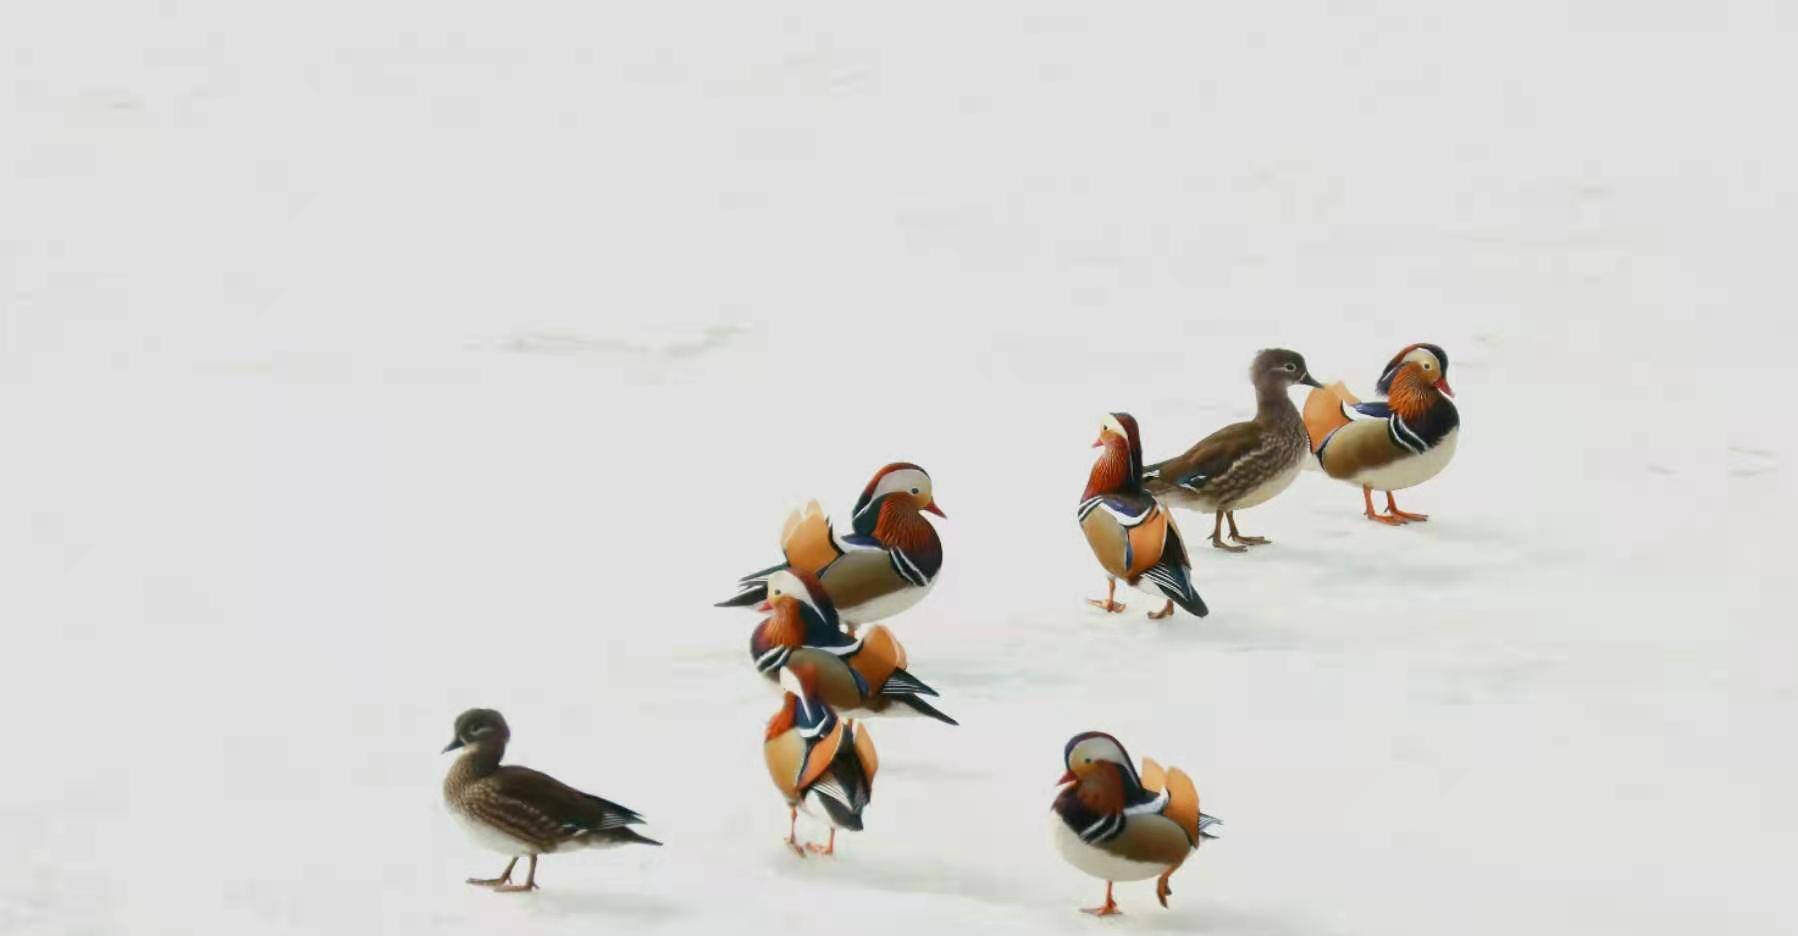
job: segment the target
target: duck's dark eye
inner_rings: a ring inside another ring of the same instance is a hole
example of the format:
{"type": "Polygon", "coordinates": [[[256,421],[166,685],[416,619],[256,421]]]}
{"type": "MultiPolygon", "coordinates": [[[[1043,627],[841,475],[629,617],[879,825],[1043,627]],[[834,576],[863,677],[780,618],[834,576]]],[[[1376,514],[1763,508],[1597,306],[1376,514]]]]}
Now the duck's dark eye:
{"type": "Polygon", "coordinates": [[[1282,369],[1286,371],[1291,372],[1296,370],[1296,365],[1290,362],[1282,365],[1282,369]]]}
{"type": "Polygon", "coordinates": [[[1092,759],[1089,757],[1084,759],[1084,763],[1088,764],[1092,763],[1092,759]]]}
{"type": "Polygon", "coordinates": [[[915,487],[910,489],[910,493],[915,494],[913,495],[920,493],[920,489],[915,487]]]}

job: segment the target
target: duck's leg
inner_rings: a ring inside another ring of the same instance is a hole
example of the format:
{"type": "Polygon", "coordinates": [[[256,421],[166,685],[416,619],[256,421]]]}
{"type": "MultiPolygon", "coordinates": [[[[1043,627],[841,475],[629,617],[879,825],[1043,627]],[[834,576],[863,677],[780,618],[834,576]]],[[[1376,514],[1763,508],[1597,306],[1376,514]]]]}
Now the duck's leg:
{"type": "Polygon", "coordinates": [[[1386,491],[1386,497],[1388,504],[1388,513],[1392,516],[1399,518],[1403,521],[1415,521],[1420,522],[1429,520],[1428,514],[1421,514],[1405,512],[1397,508],[1392,491],[1386,491]]]}
{"type": "Polygon", "coordinates": [[[505,868],[501,875],[495,878],[489,879],[470,878],[465,882],[471,885],[493,887],[509,884],[512,872],[519,858],[515,855],[505,868]]]}
{"type": "Polygon", "coordinates": [[[1105,599],[1088,599],[1088,604],[1102,609],[1108,613],[1119,613],[1126,609],[1125,605],[1115,601],[1116,578],[1108,578],[1108,591],[1105,599]]]}
{"type": "Polygon", "coordinates": [[[789,834],[784,843],[797,855],[802,858],[806,856],[806,851],[796,839],[796,826],[797,810],[796,806],[790,806],[790,817],[789,834]]]}
{"type": "Polygon", "coordinates": [[[1105,903],[1101,907],[1089,908],[1083,908],[1082,912],[1097,916],[1104,916],[1122,914],[1113,898],[1113,882],[1108,881],[1105,899],[1105,903]]]}
{"type": "Polygon", "coordinates": [[[1172,894],[1169,884],[1170,877],[1179,867],[1175,866],[1168,869],[1158,878],[1156,892],[1158,900],[1164,908],[1168,907],[1167,897],[1172,894]]]}
{"type": "Polygon", "coordinates": [[[535,853],[528,855],[529,861],[527,880],[522,884],[507,884],[496,887],[495,890],[501,892],[526,892],[539,889],[533,880],[538,861],[538,857],[535,853]]]}
{"type": "Polygon", "coordinates": [[[1363,484],[1364,502],[1365,506],[1364,515],[1367,519],[1393,526],[1402,525],[1408,521],[1397,517],[1376,514],[1371,497],[1371,488],[1363,484]]]}
{"type": "Polygon", "coordinates": [[[1269,539],[1257,536],[1247,536],[1240,534],[1237,528],[1233,511],[1228,511],[1226,515],[1228,520],[1230,539],[1235,542],[1250,545],[1261,545],[1271,543],[1269,539]]]}
{"type": "MultiPolygon", "coordinates": [[[[1211,538],[1212,545],[1216,548],[1234,552],[1246,552],[1246,546],[1225,544],[1222,537],[1222,532],[1226,511],[1220,510],[1216,512],[1216,520],[1211,538]]],[[[1234,528],[1233,518],[1231,523],[1234,528]]]]}
{"type": "Polygon", "coordinates": [[[808,850],[817,854],[828,856],[834,856],[834,843],[836,828],[832,827],[829,832],[828,845],[819,845],[816,843],[807,843],[805,847],[808,850]]]}
{"type": "Polygon", "coordinates": [[[1147,617],[1152,620],[1160,620],[1171,616],[1174,611],[1174,605],[1173,600],[1169,599],[1162,610],[1148,612],[1147,617]]]}

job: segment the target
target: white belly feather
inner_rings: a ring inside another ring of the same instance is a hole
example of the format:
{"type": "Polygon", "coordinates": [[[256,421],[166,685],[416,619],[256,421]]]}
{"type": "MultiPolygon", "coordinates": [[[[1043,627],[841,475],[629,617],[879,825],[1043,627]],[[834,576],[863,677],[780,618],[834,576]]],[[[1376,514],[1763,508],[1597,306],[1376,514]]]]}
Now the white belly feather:
{"type": "Polygon", "coordinates": [[[934,586],[937,579],[933,578],[923,588],[908,587],[872,599],[852,607],[838,609],[839,619],[845,623],[857,626],[884,620],[907,610],[922,600],[934,586]]]}
{"type": "Polygon", "coordinates": [[[1065,860],[1088,875],[1107,881],[1137,881],[1157,877],[1167,870],[1166,866],[1148,862],[1134,861],[1114,855],[1098,847],[1086,843],[1056,814],[1051,811],[1056,847],[1065,860]]]}
{"type": "Polygon", "coordinates": [[[482,848],[509,856],[529,855],[538,851],[535,847],[504,833],[493,826],[480,821],[451,805],[449,811],[458,824],[475,844],[482,848]]]}
{"type": "Polygon", "coordinates": [[[1358,472],[1351,480],[1379,491],[1396,491],[1415,486],[1431,479],[1441,472],[1453,457],[1458,438],[1458,427],[1443,437],[1437,444],[1420,455],[1408,456],[1390,464],[1358,472]]]}
{"type": "Polygon", "coordinates": [[[1284,470],[1251,490],[1235,503],[1231,510],[1240,510],[1256,506],[1269,500],[1285,490],[1299,474],[1305,462],[1310,458],[1306,455],[1295,460],[1284,470]]]}

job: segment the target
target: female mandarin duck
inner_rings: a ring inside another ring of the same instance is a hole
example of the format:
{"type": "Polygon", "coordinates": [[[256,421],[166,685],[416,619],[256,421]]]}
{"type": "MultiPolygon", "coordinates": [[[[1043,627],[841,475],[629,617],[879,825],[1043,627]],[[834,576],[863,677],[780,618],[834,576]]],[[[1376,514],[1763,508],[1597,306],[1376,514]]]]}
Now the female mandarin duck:
{"type": "Polygon", "coordinates": [[[1148,613],[1152,620],[1170,616],[1176,603],[1194,615],[1204,618],[1209,611],[1190,580],[1190,563],[1181,537],[1168,511],[1144,490],[1140,434],[1135,419],[1127,413],[1113,413],[1103,421],[1095,447],[1105,449],[1094,465],[1076,515],[1092,551],[1108,574],[1108,592],[1105,600],[1089,599],[1089,603],[1110,613],[1122,612],[1126,606],[1114,600],[1117,580],[1146,591],[1144,579],[1168,600],[1163,610],[1148,613]]]}
{"type": "Polygon", "coordinates": [[[1169,878],[1204,840],[1218,837],[1220,821],[1199,811],[1199,798],[1191,779],[1179,768],[1164,769],[1152,759],[1144,758],[1141,775],[1135,771],[1123,746],[1112,736],[1102,732],[1087,732],[1074,736],[1063,749],[1066,771],[1058,782],[1065,785],[1053,804],[1056,844],[1062,856],[1079,870],[1108,882],[1104,905],[1083,911],[1102,916],[1120,913],[1113,897],[1113,883],[1158,877],[1156,896],[1164,908],[1171,893],[1169,878]]]}
{"type": "Polygon", "coordinates": [[[1252,363],[1250,373],[1257,397],[1257,413],[1253,420],[1229,425],[1202,439],[1183,454],[1145,469],[1145,491],[1168,505],[1216,514],[1211,540],[1213,547],[1238,552],[1270,541],[1262,537],[1244,536],[1237,529],[1234,512],[1262,504],[1285,490],[1297,476],[1310,450],[1305,424],[1287,392],[1294,383],[1321,387],[1310,375],[1302,354],[1284,349],[1261,350],[1252,363]],[[1231,539],[1240,545],[1226,545],[1221,534],[1227,518],[1231,539]]]}
{"type": "Polygon", "coordinates": [[[661,845],[629,828],[645,820],[630,809],[573,788],[545,774],[517,765],[500,766],[510,736],[508,724],[498,711],[472,708],[456,718],[454,738],[443,751],[466,749],[447,773],[442,790],[447,806],[478,845],[511,857],[500,876],[490,879],[469,878],[468,883],[506,892],[537,890],[534,878],[539,855],[588,848],[606,848],[629,844],[661,845]],[[510,878],[520,856],[529,858],[528,878],[521,884],[513,884],[510,878]]]}
{"type": "Polygon", "coordinates": [[[851,533],[838,535],[815,501],[791,513],[783,527],[781,541],[785,562],[742,577],[736,595],[717,606],[723,607],[755,605],[767,596],[766,584],[771,574],[790,568],[813,574],[823,585],[852,634],[857,626],[891,617],[915,605],[932,589],[943,562],[943,546],[932,524],[921,515],[925,512],[946,516],[935,503],[930,476],[918,465],[901,462],[882,467],[865,487],[853,510],[851,533]]]}
{"type": "Polygon", "coordinates": [[[958,722],[923,699],[938,693],[905,670],[906,652],[885,626],[873,625],[859,639],[843,634],[829,596],[814,576],[794,570],[779,570],[766,581],[767,597],[757,609],[769,613],[751,634],[750,654],[758,670],[774,681],[782,668],[805,663],[813,670],[820,698],[849,717],[921,714],[955,726],[958,722]]]}
{"type": "Polygon", "coordinates": [[[1305,420],[1318,463],[1329,476],[1362,486],[1366,518],[1390,525],[1427,520],[1429,515],[1404,512],[1397,508],[1392,492],[1421,484],[1439,474],[1454,456],[1460,419],[1447,378],[1448,356],[1438,345],[1420,343],[1407,346],[1390,361],[1375,387],[1387,399],[1383,402],[1360,403],[1339,383],[1312,392],[1305,405],[1305,420]],[[1373,489],[1386,492],[1387,514],[1376,514],[1371,495],[1373,489]]]}
{"type": "Polygon", "coordinates": [[[786,844],[803,858],[807,850],[833,855],[836,830],[860,831],[863,827],[862,814],[868,803],[879,761],[870,735],[860,723],[841,719],[820,696],[816,671],[811,663],[801,662],[780,670],[779,683],[786,691],[782,706],[768,723],[763,751],[771,779],[789,804],[790,824],[786,844]],[[821,846],[811,842],[802,847],[796,838],[796,820],[800,809],[830,824],[829,843],[821,846]]]}

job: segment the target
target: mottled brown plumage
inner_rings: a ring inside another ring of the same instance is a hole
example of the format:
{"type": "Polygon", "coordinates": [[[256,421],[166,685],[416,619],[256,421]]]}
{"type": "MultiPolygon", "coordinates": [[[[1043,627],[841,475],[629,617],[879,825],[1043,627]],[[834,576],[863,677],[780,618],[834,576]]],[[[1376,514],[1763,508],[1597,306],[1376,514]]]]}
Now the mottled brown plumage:
{"type": "Polygon", "coordinates": [[[1233,512],[1261,504],[1283,491],[1295,478],[1310,448],[1304,421],[1286,392],[1293,382],[1316,386],[1301,355],[1283,348],[1260,351],[1249,370],[1257,394],[1257,413],[1253,420],[1228,425],[1206,437],[1180,455],[1148,467],[1144,473],[1144,490],[1169,505],[1217,515],[1211,542],[1218,548],[1241,552],[1242,546],[1227,546],[1222,539],[1222,525],[1228,515],[1232,538],[1240,543],[1262,544],[1266,539],[1241,535],[1235,528],[1233,512]]]}
{"type": "Polygon", "coordinates": [[[457,718],[456,737],[445,750],[466,749],[447,773],[443,787],[444,801],[479,844],[514,858],[500,878],[469,881],[506,890],[535,890],[534,874],[538,855],[579,848],[600,848],[632,843],[661,845],[628,827],[644,820],[632,810],[578,790],[526,766],[500,766],[510,731],[498,711],[474,708],[457,718]],[[530,873],[523,885],[510,884],[510,871],[520,855],[530,858],[530,873]]]}

